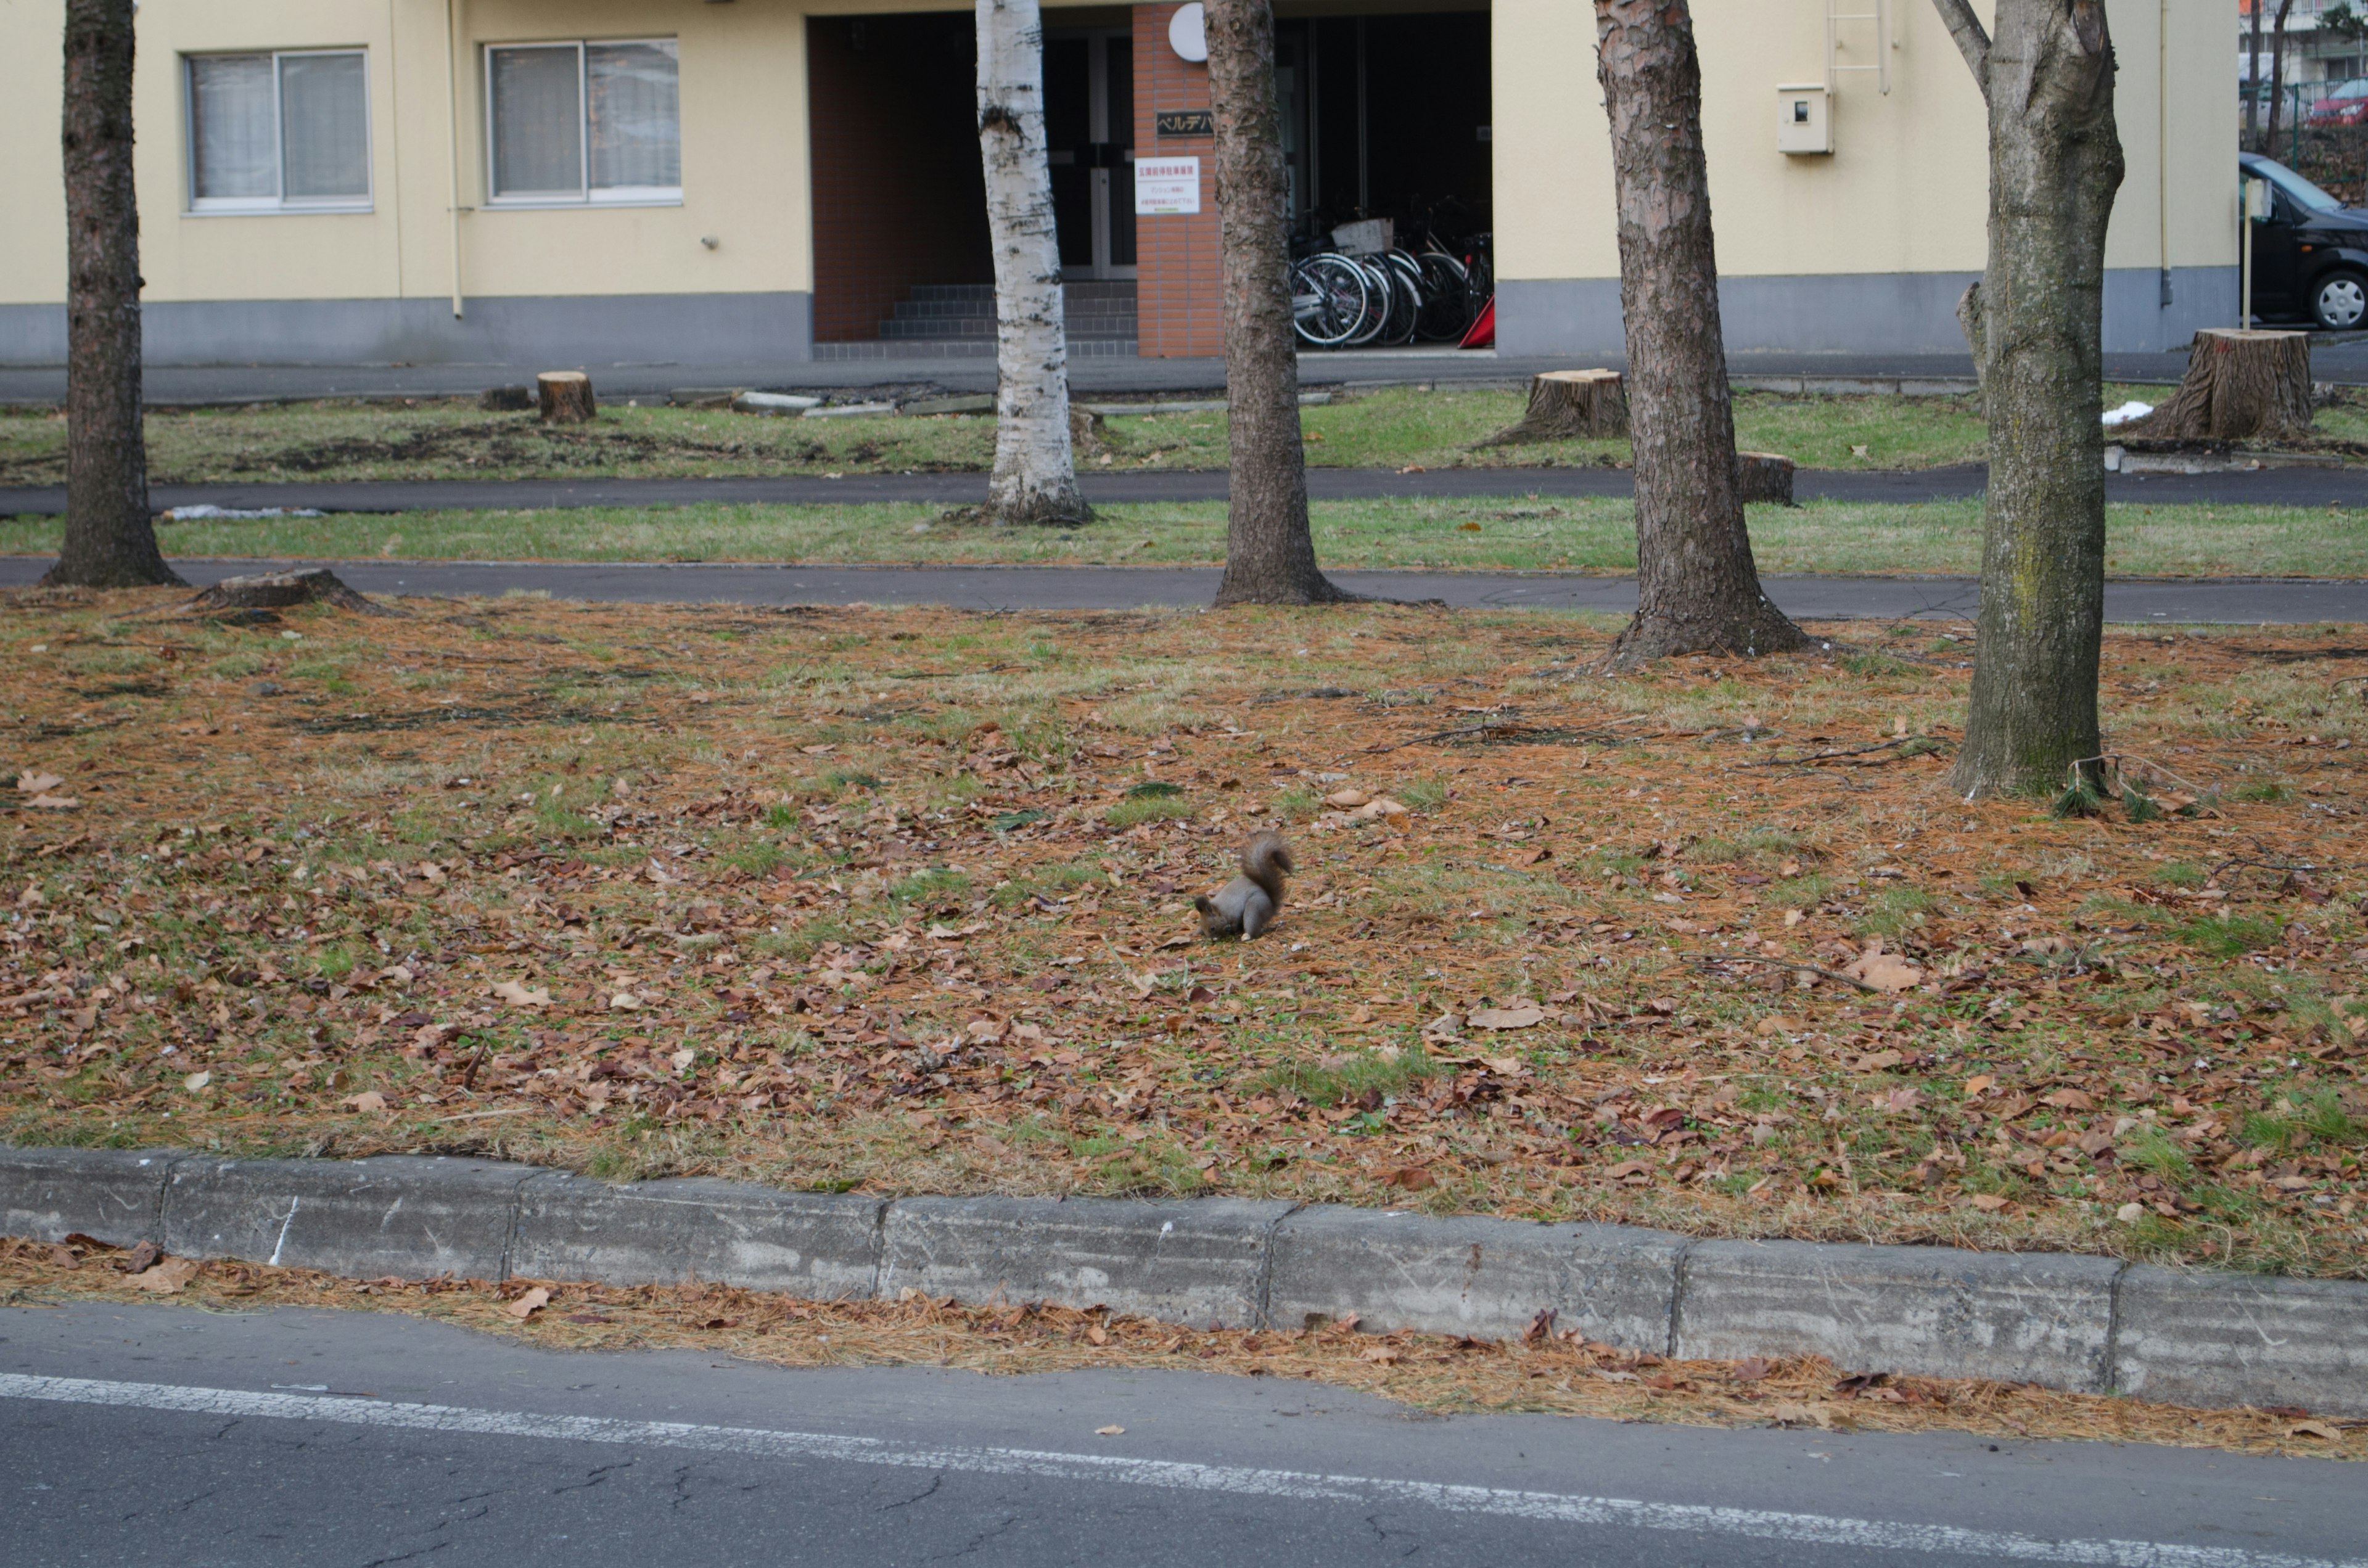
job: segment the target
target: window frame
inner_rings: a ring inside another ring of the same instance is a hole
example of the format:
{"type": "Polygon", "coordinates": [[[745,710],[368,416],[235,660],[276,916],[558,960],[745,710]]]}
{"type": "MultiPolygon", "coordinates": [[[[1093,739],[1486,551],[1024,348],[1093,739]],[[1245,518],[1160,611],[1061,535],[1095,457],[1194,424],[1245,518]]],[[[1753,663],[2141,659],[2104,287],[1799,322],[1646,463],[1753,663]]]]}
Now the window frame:
{"type": "Polygon", "coordinates": [[[681,123],[679,91],[680,69],[679,36],[630,36],[484,42],[480,47],[480,74],[483,85],[484,207],[488,210],[577,210],[588,208],[674,207],[684,205],[683,186],[593,187],[589,181],[592,148],[587,51],[592,46],[666,45],[677,63],[677,138],[679,155],[681,123]],[[576,70],[579,183],[575,193],[538,192],[506,195],[499,192],[497,164],[498,124],[495,88],[494,55],[501,51],[574,50],[576,70]]]}
{"type": "Polygon", "coordinates": [[[256,49],[211,50],[182,52],[180,76],[184,100],[182,129],[185,146],[185,217],[369,213],[375,210],[375,146],[372,78],[367,44],[279,50],[256,49]],[[285,139],[283,60],[319,57],[359,56],[361,62],[365,190],[359,195],[290,199],[286,194],[288,149],[285,139]],[[270,59],[275,178],[279,193],[272,197],[201,197],[199,193],[198,107],[194,74],[198,61],[251,57],[259,55],[270,59]]]}

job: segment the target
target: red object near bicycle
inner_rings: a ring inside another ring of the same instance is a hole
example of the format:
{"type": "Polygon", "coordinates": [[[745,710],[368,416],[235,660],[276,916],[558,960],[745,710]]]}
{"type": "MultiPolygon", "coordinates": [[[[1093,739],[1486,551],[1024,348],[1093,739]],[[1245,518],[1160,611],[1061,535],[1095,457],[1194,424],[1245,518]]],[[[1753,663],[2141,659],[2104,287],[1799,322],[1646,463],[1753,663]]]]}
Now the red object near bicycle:
{"type": "Polygon", "coordinates": [[[1493,348],[1495,334],[1494,298],[1493,294],[1459,344],[1459,349],[1493,348]]]}

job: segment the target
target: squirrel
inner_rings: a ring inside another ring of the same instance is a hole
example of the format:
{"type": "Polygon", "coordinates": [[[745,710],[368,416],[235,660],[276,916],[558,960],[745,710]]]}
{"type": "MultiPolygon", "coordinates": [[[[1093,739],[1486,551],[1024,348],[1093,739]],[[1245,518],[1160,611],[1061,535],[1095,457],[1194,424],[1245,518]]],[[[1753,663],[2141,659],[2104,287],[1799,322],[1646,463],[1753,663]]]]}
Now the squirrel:
{"type": "Polygon", "coordinates": [[[1266,830],[1252,837],[1240,854],[1241,873],[1212,896],[1196,896],[1193,905],[1201,915],[1203,933],[1212,937],[1236,935],[1254,938],[1275,921],[1282,902],[1285,874],[1295,869],[1289,847],[1280,833],[1266,830]]]}

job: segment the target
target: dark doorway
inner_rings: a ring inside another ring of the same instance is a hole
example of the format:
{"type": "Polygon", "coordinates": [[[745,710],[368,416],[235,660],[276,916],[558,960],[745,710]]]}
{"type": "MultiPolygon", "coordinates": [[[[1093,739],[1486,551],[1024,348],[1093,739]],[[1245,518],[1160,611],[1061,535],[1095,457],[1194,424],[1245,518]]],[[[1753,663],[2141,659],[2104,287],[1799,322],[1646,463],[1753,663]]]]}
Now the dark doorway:
{"type": "Polygon", "coordinates": [[[1047,31],[1044,51],[1047,143],[1064,277],[1070,280],[1134,278],[1136,265],[1133,163],[1134,116],[1132,35],[1122,28],[1047,31]]]}
{"type": "Polygon", "coordinates": [[[991,285],[993,277],[975,110],[974,25],[968,12],[810,18],[808,28],[814,272],[814,337],[818,343],[861,341],[880,337],[882,324],[916,286],[991,285]]]}

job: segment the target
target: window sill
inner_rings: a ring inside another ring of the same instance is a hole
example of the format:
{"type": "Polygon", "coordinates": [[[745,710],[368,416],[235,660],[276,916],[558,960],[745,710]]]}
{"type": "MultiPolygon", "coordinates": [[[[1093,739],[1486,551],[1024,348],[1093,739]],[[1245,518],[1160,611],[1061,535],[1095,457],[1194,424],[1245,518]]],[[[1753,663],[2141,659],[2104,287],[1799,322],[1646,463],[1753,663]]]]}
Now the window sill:
{"type": "Polygon", "coordinates": [[[279,203],[258,204],[193,205],[185,208],[180,215],[186,218],[229,218],[264,216],[280,217],[370,214],[375,211],[374,201],[364,200],[353,203],[288,204],[279,203]]]}
{"type": "Polygon", "coordinates": [[[595,210],[632,208],[679,208],[685,204],[680,195],[606,199],[562,198],[499,198],[487,200],[478,210],[485,211],[525,210],[595,210]]]}

